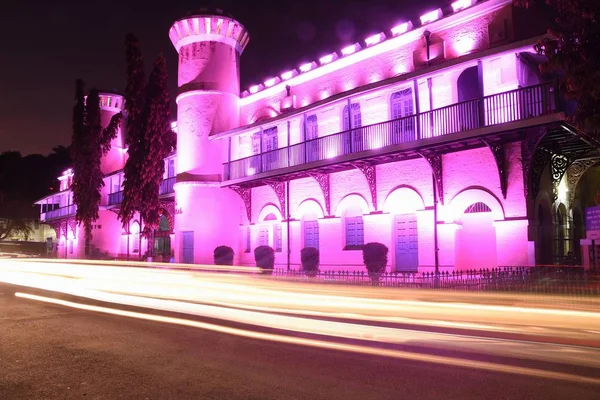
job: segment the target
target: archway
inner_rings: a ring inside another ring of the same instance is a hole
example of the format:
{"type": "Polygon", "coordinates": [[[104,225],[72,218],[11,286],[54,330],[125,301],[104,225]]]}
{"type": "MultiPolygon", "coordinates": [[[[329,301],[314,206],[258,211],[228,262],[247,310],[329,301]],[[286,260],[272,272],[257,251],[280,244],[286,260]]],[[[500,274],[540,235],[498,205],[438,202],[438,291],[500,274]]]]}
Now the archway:
{"type": "Polygon", "coordinates": [[[171,234],[173,233],[171,216],[165,208],[159,208],[159,221],[157,229],[154,232],[154,257],[159,261],[168,262],[171,258],[171,234]]]}
{"type": "Polygon", "coordinates": [[[270,246],[277,252],[281,252],[283,243],[282,232],[282,224],[281,226],[282,216],[278,207],[273,204],[268,204],[264,206],[259,214],[258,225],[258,244],[259,246],[263,245],[270,246]]]}
{"type": "Polygon", "coordinates": [[[319,238],[319,224],[318,219],[324,217],[323,209],[317,201],[313,199],[307,199],[300,204],[296,213],[301,218],[302,242],[302,247],[312,247],[319,248],[320,239],[319,238]]]}
{"type": "Polygon", "coordinates": [[[392,224],[391,228],[394,253],[394,265],[395,271],[404,272],[417,272],[419,264],[419,240],[417,216],[416,212],[425,208],[423,200],[417,191],[409,187],[399,187],[392,191],[385,200],[384,207],[384,211],[390,213],[392,217],[392,224]]]}
{"type": "Polygon", "coordinates": [[[461,107],[461,111],[459,115],[463,129],[473,129],[479,127],[479,111],[477,102],[471,101],[479,98],[482,92],[479,79],[479,74],[477,65],[467,68],[459,75],[457,81],[457,88],[458,102],[461,103],[465,102],[461,107]]]}
{"type": "Polygon", "coordinates": [[[455,240],[455,265],[457,270],[474,269],[487,269],[497,267],[497,254],[496,231],[494,224],[494,216],[490,207],[484,202],[474,202],[464,210],[460,218],[461,227],[457,230],[455,240]]]}

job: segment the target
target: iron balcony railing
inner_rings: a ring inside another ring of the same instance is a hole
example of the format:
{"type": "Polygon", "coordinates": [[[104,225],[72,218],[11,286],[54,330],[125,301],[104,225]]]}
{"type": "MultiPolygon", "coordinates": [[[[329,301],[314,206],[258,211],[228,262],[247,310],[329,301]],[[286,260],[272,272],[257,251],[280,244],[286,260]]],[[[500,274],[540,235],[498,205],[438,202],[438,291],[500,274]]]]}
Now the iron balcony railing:
{"type": "Polygon", "coordinates": [[[556,103],[554,87],[551,83],[544,83],[458,103],[448,106],[397,119],[344,131],[244,158],[224,163],[224,180],[234,180],[250,177],[256,174],[334,158],[343,155],[378,149],[394,145],[447,135],[464,131],[537,117],[556,112],[556,103]]]}
{"type": "Polygon", "coordinates": [[[118,191],[120,192],[111,193],[109,194],[108,199],[108,205],[117,205],[122,203],[123,199],[123,191],[118,191]]]}
{"type": "Polygon", "coordinates": [[[75,215],[77,210],[77,205],[70,205],[68,206],[67,206],[52,210],[46,212],[44,217],[46,221],[48,220],[60,218],[75,215]]]}
{"type": "Polygon", "coordinates": [[[174,186],[176,179],[175,177],[170,177],[168,178],[163,180],[160,185],[159,194],[161,195],[174,193],[174,186]]]}

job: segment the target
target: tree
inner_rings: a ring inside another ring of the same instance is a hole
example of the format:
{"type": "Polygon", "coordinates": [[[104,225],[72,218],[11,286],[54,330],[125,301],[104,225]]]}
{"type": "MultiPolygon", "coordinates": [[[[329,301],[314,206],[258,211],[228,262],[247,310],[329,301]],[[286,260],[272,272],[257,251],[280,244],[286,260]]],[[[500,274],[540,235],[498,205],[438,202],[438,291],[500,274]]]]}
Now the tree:
{"type": "Polygon", "coordinates": [[[126,54],[127,62],[127,88],[125,93],[128,124],[128,158],[124,170],[124,194],[119,216],[125,228],[133,218],[136,212],[140,214],[140,221],[143,225],[143,236],[150,238],[154,228],[158,225],[160,204],[159,197],[159,190],[164,174],[164,159],[174,150],[176,143],[176,137],[170,126],[170,98],[168,88],[168,77],[166,67],[166,60],[161,53],[157,58],[145,89],[141,90],[143,83],[143,63],[137,39],[131,33],[126,38],[127,48],[126,54]]]}
{"type": "Polygon", "coordinates": [[[596,0],[514,0],[514,4],[521,7],[534,8],[550,7],[556,17],[548,30],[548,35],[535,46],[538,53],[546,56],[548,62],[542,66],[544,72],[555,72],[559,78],[559,89],[566,98],[575,102],[577,107],[571,120],[577,128],[595,137],[600,137],[600,53],[597,49],[600,42],[600,2],[596,0]]]}
{"type": "Polygon", "coordinates": [[[144,146],[144,122],[141,116],[143,108],[144,96],[145,75],[142,55],[139,42],[136,36],[130,33],[126,37],[126,62],[127,66],[126,73],[127,85],[125,91],[125,107],[127,127],[126,136],[126,141],[128,145],[128,157],[124,169],[125,179],[123,183],[124,196],[119,211],[119,218],[127,229],[136,212],[140,209],[143,200],[139,189],[142,185],[143,179],[139,173],[146,153],[144,146]]]}
{"type": "Polygon", "coordinates": [[[100,106],[100,99],[97,89],[91,89],[86,99],[84,95],[84,83],[81,79],[76,81],[75,105],[73,111],[73,132],[71,149],[73,162],[73,175],[72,189],[74,201],[77,206],[76,221],[83,224],[85,233],[86,245],[86,254],[89,249],[89,242],[92,238],[92,223],[98,219],[98,212],[101,199],[101,190],[104,185],[101,167],[101,159],[110,149],[112,140],[116,135],[122,117],[120,113],[113,116],[107,127],[103,129],[101,125],[100,106]]]}

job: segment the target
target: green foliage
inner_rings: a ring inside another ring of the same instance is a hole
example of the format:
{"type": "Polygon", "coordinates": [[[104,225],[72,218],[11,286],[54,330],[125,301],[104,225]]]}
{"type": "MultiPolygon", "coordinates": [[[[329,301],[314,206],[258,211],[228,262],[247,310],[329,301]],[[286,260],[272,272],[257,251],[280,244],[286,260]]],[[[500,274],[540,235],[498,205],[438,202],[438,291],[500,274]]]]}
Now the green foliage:
{"type": "Polygon", "coordinates": [[[319,269],[320,259],[320,254],[319,249],[312,247],[306,247],[301,250],[301,263],[303,271],[309,276],[313,277],[317,275],[319,269]]]}
{"type": "Polygon", "coordinates": [[[128,119],[129,156],[124,169],[124,194],[119,216],[125,227],[138,211],[143,224],[143,235],[149,237],[158,224],[160,216],[159,188],[165,171],[164,160],[174,149],[176,144],[176,137],[170,126],[170,100],[165,57],[161,53],[157,58],[147,84],[143,91],[143,64],[138,42],[134,35],[129,34],[127,38],[127,82],[126,99],[128,119]]]}
{"type": "Polygon", "coordinates": [[[101,125],[100,104],[99,95],[97,89],[92,89],[86,99],[84,95],[84,82],[78,79],[76,83],[75,104],[73,111],[73,131],[71,148],[73,163],[73,182],[71,187],[75,204],[77,204],[77,212],[75,217],[78,223],[83,223],[86,241],[92,240],[92,223],[98,219],[98,211],[101,199],[101,190],[104,185],[101,167],[101,157],[110,150],[110,142],[116,135],[122,115],[116,114],[104,130],[101,125]]]}
{"type": "Polygon", "coordinates": [[[214,265],[233,265],[234,259],[234,251],[231,247],[222,245],[215,248],[213,253],[214,265]]]}
{"type": "Polygon", "coordinates": [[[376,275],[383,273],[385,271],[388,260],[388,248],[384,244],[376,242],[372,242],[364,245],[362,249],[363,253],[363,261],[369,273],[369,274],[376,275]]]}
{"type": "Polygon", "coordinates": [[[548,30],[548,35],[536,45],[536,50],[547,57],[547,63],[543,66],[544,72],[557,72],[560,78],[559,82],[561,93],[567,98],[576,102],[577,106],[575,114],[572,118],[572,122],[581,130],[596,137],[600,137],[600,53],[597,48],[600,41],[600,1],[596,0],[513,0],[514,5],[533,9],[550,8],[556,17],[548,30]]]}
{"type": "Polygon", "coordinates": [[[18,152],[11,151],[0,154],[0,240],[4,240],[13,235],[21,235],[26,236],[32,233],[32,224],[39,219],[39,208],[33,203],[50,193],[58,190],[58,182],[56,178],[62,171],[70,165],[70,159],[67,147],[58,146],[48,157],[37,154],[29,155],[24,157],[18,152]]]}
{"type": "Polygon", "coordinates": [[[255,261],[257,267],[261,268],[263,273],[270,274],[273,272],[275,259],[275,253],[273,247],[262,245],[255,248],[254,253],[255,261]]]}

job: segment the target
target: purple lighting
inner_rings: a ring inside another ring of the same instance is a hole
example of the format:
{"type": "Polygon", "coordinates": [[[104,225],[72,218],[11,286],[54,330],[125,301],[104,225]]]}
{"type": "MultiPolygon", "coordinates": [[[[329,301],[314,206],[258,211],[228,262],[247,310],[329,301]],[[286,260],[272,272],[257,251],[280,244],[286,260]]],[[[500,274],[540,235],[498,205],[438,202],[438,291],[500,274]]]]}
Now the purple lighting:
{"type": "Polygon", "coordinates": [[[457,11],[463,10],[470,7],[476,3],[476,0],[457,0],[451,4],[452,7],[454,12],[459,12],[457,11]]]}
{"type": "Polygon", "coordinates": [[[354,44],[349,46],[348,46],[341,50],[342,54],[345,56],[347,56],[354,53],[358,50],[360,49],[360,45],[357,43],[354,44]]]}
{"type": "Polygon", "coordinates": [[[420,17],[421,24],[424,25],[435,21],[441,18],[442,16],[442,12],[439,8],[435,10],[425,14],[420,17]]]}
{"type": "Polygon", "coordinates": [[[338,57],[337,53],[334,52],[321,57],[319,60],[320,64],[323,65],[327,64],[337,59],[338,57]]]}
{"type": "Polygon", "coordinates": [[[411,29],[412,29],[412,24],[410,21],[398,25],[392,28],[391,31],[394,36],[397,36],[406,32],[411,29]]]}
{"type": "Polygon", "coordinates": [[[300,71],[304,73],[309,71],[313,69],[316,65],[314,62],[309,62],[311,63],[306,63],[302,65],[299,67],[300,71]]]}
{"type": "Polygon", "coordinates": [[[371,46],[376,44],[384,40],[385,38],[385,34],[382,32],[379,33],[371,36],[365,39],[365,44],[366,42],[367,46],[371,46]]]}

